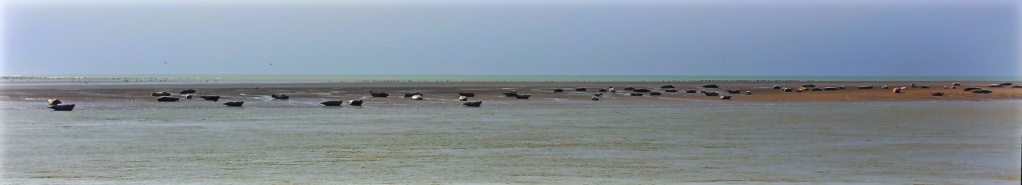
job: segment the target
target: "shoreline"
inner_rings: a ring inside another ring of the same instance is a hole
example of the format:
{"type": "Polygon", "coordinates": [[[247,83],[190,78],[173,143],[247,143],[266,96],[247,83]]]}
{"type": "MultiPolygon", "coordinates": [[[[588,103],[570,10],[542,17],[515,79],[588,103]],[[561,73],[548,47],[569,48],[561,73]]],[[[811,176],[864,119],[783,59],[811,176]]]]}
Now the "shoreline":
{"type": "Polygon", "coordinates": [[[271,94],[286,94],[292,97],[289,101],[307,102],[314,101],[363,99],[369,102],[405,105],[427,102],[457,102],[458,93],[465,92],[477,93],[477,97],[469,98],[469,101],[521,102],[540,105],[546,105],[563,102],[614,104],[683,104],[696,100],[715,102],[880,102],[888,101],[1011,100],[1022,99],[1022,88],[1002,87],[985,87],[993,81],[959,81],[962,85],[957,89],[950,89],[951,81],[927,82],[914,82],[920,87],[912,88],[910,81],[792,82],[698,82],[481,82],[389,82],[343,83],[339,82],[325,83],[260,83],[128,84],[77,84],[69,85],[47,84],[25,85],[0,85],[0,101],[36,101],[56,98],[69,103],[77,101],[156,101],[151,92],[168,91],[176,97],[182,96],[177,92],[186,89],[198,89],[197,95],[218,95],[227,100],[250,101],[266,101],[271,94]],[[795,88],[805,84],[814,84],[817,88],[845,86],[845,89],[821,91],[785,92],[770,88],[776,86],[795,88]],[[647,92],[640,96],[631,96],[626,87],[643,88],[663,94],[653,97],[647,92]],[[506,97],[501,94],[513,89],[522,94],[532,94],[531,98],[525,101],[506,97]],[[403,93],[422,92],[427,101],[415,101],[404,98],[403,93]],[[964,91],[965,87],[979,87],[993,91],[989,94],[980,94],[964,91]],[[391,93],[389,98],[370,98],[369,90],[391,93]],[[699,93],[685,93],[689,90],[719,92],[718,96],[710,96],[699,93]],[[892,93],[890,89],[880,89],[885,85],[894,88],[907,87],[902,93],[892,93]],[[663,85],[673,85],[678,92],[666,92],[663,85]],[[598,102],[589,100],[597,93],[603,93],[598,102]],[[703,84],[717,84],[720,88],[702,88],[703,84]],[[617,92],[598,92],[613,86],[617,92]],[[873,86],[873,89],[856,89],[859,85],[873,86]],[[930,92],[942,92],[945,96],[931,96],[930,92]],[[719,96],[732,96],[731,100],[721,100],[719,96]],[[726,90],[740,90],[738,94],[730,94],[726,90]],[[554,92],[554,89],[563,89],[563,92],[554,92]],[[575,88],[587,88],[576,92],[575,88]]]}

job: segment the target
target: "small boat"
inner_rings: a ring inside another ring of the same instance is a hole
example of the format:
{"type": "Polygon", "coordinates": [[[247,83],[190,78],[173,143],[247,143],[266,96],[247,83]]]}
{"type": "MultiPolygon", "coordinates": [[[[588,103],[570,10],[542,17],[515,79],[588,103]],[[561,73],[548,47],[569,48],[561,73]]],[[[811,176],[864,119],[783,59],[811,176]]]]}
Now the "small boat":
{"type": "Polygon", "coordinates": [[[466,102],[462,104],[469,107],[480,107],[482,102],[483,101],[477,101],[473,102],[466,102]]]}
{"type": "Polygon", "coordinates": [[[187,94],[194,93],[197,91],[194,89],[186,89],[188,90],[184,90],[179,93],[181,94],[187,94]]]}
{"type": "Polygon", "coordinates": [[[371,90],[370,93],[372,97],[388,97],[389,95],[388,93],[382,92],[375,92],[371,90]]]}
{"type": "Polygon", "coordinates": [[[701,86],[701,87],[706,88],[719,88],[719,86],[715,84],[709,84],[705,85],[701,86]]]}
{"type": "Polygon", "coordinates": [[[289,99],[289,96],[284,94],[274,94],[270,96],[275,99],[279,99],[284,100],[289,99]]]}
{"type": "Polygon", "coordinates": [[[719,93],[717,92],[705,92],[703,93],[707,96],[719,96],[719,93]]]}
{"type": "Polygon", "coordinates": [[[157,99],[157,101],[162,102],[174,102],[179,100],[179,98],[175,97],[166,96],[162,96],[157,99]]]}
{"type": "Polygon", "coordinates": [[[527,94],[526,94],[524,95],[516,95],[516,98],[519,99],[528,99],[532,96],[527,94]]]}
{"type": "Polygon", "coordinates": [[[731,96],[721,96],[719,97],[723,100],[730,100],[731,98],[731,96]]]}
{"type": "Polygon", "coordinates": [[[574,90],[581,92],[583,92],[587,90],[587,88],[577,88],[574,90]]]}
{"type": "Polygon", "coordinates": [[[665,85],[660,87],[660,88],[664,89],[675,88],[675,86],[671,85],[665,85]]]}
{"type": "Polygon", "coordinates": [[[474,97],[476,95],[473,93],[459,93],[460,96],[470,97],[474,97]]]}
{"type": "Polygon", "coordinates": [[[205,100],[214,101],[216,102],[222,97],[218,96],[206,95],[208,96],[201,96],[199,97],[205,100]]]}
{"type": "Polygon", "coordinates": [[[48,104],[49,105],[58,105],[62,103],[59,99],[49,99],[47,100],[48,104]]]}
{"type": "Polygon", "coordinates": [[[642,96],[645,94],[637,92],[632,92],[634,93],[630,93],[630,96],[642,96]]]}
{"type": "Polygon", "coordinates": [[[172,94],[168,92],[154,92],[153,91],[152,96],[169,96],[172,94]]]}
{"type": "Polygon", "coordinates": [[[327,101],[320,103],[326,106],[341,106],[344,102],[345,101],[335,100],[330,100],[332,101],[327,101]]]}
{"type": "Polygon", "coordinates": [[[352,106],[361,106],[363,104],[363,100],[351,100],[347,102],[349,103],[348,104],[352,106]]]}
{"type": "Polygon", "coordinates": [[[49,107],[55,111],[72,111],[75,106],[75,104],[65,104],[63,105],[53,105],[49,107]]]}
{"type": "Polygon", "coordinates": [[[244,103],[244,101],[231,101],[229,102],[225,102],[224,105],[231,107],[241,107],[244,103]]]}
{"type": "Polygon", "coordinates": [[[464,96],[459,96],[458,100],[461,101],[467,101],[468,99],[468,97],[464,96]]]}

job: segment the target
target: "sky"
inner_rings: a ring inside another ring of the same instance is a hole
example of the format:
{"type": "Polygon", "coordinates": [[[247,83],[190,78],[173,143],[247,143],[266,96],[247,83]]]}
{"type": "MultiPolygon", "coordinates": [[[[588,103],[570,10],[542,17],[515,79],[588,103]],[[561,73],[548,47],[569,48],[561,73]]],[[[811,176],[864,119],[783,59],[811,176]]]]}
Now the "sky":
{"type": "Polygon", "coordinates": [[[267,1],[251,2],[229,1],[156,1],[143,3],[126,1],[4,1],[2,5],[0,75],[55,74],[300,74],[333,75],[645,75],[746,76],[1022,76],[1019,1],[485,1],[267,1]]]}

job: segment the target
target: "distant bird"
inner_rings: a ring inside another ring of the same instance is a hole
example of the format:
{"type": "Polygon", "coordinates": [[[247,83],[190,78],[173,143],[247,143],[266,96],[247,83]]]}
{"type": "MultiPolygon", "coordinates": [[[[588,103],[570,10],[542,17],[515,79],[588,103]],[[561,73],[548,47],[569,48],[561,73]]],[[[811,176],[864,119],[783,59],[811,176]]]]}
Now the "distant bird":
{"type": "Polygon", "coordinates": [[[357,106],[361,106],[363,104],[363,100],[351,100],[347,102],[350,104],[348,105],[357,106]]]}
{"type": "Polygon", "coordinates": [[[244,101],[232,101],[224,103],[224,105],[231,107],[241,107],[244,103],[244,101]]]}

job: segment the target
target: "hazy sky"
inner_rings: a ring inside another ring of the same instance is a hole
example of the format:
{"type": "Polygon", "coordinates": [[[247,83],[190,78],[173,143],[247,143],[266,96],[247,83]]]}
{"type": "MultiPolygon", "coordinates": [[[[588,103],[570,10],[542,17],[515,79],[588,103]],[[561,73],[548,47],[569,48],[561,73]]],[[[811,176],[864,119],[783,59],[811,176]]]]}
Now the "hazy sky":
{"type": "Polygon", "coordinates": [[[383,75],[418,74],[474,75],[489,74],[512,75],[790,75],[887,76],[1021,76],[1020,1],[834,1],[826,2],[804,1],[745,1],[711,2],[692,1],[598,2],[579,1],[485,2],[456,1],[320,2],[289,3],[279,2],[246,3],[234,2],[196,3],[125,3],[117,1],[76,3],[60,2],[45,3],[8,1],[2,6],[2,63],[0,73],[7,74],[294,74],[383,75]]]}

